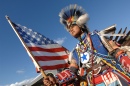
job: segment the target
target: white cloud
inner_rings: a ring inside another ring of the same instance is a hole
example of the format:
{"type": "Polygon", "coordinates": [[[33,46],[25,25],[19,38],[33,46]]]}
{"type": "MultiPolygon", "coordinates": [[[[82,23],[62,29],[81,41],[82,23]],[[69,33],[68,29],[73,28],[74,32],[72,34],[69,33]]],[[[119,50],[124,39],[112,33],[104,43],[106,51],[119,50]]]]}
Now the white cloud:
{"type": "Polygon", "coordinates": [[[25,72],[22,68],[21,70],[17,70],[16,73],[21,74],[23,74],[25,72]]]}
{"type": "Polygon", "coordinates": [[[22,85],[27,86],[29,86],[30,82],[35,78],[30,78],[32,79],[29,79],[19,82],[14,83],[10,85],[4,85],[7,86],[24,86],[22,85]]]}
{"type": "Polygon", "coordinates": [[[65,39],[67,38],[65,36],[64,38],[60,38],[53,40],[56,42],[61,45],[63,44],[65,39]]]}

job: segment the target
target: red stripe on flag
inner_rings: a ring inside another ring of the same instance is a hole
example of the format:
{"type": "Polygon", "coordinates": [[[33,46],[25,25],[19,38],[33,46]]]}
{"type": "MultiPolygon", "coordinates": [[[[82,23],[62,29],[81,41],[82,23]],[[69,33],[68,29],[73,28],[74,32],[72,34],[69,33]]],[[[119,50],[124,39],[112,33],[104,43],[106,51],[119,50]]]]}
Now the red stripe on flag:
{"type": "Polygon", "coordinates": [[[35,56],[35,59],[38,61],[45,61],[58,60],[63,60],[68,58],[68,55],[63,55],[61,56],[35,56]]]}
{"type": "Polygon", "coordinates": [[[62,47],[58,48],[54,48],[48,49],[37,47],[30,47],[28,48],[32,51],[39,51],[52,52],[56,52],[65,51],[66,49],[62,47]]]}
{"type": "Polygon", "coordinates": [[[49,70],[47,69],[52,70],[59,68],[60,70],[60,68],[64,68],[68,67],[68,64],[66,62],[65,64],[61,64],[50,66],[42,66],[41,68],[44,70],[49,70]]]}

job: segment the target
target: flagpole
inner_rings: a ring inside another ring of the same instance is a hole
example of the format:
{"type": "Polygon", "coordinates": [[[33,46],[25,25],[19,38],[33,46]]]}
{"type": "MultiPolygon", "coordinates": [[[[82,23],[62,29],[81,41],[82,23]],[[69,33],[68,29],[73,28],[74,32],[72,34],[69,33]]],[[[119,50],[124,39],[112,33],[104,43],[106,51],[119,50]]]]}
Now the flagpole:
{"type": "Polygon", "coordinates": [[[31,55],[31,57],[34,62],[38,67],[39,68],[41,73],[42,73],[43,77],[46,78],[47,77],[43,69],[41,68],[40,67],[40,66],[36,60],[35,59],[33,55],[30,51],[25,43],[18,32],[17,31],[13,24],[12,23],[12,22],[8,16],[7,15],[5,16],[7,20],[11,26],[18,37],[27,51],[29,55],[30,57],[31,55]]]}

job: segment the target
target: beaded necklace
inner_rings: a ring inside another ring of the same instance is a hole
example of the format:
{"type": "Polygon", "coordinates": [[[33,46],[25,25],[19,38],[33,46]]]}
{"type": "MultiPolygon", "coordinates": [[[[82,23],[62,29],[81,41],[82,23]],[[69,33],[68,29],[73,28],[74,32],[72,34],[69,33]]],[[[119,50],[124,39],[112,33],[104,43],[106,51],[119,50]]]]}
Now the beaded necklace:
{"type": "MultiPolygon", "coordinates": [[[[79,57],[82,57],[80,56],[82,52],[83,53],[87,52],[87,49],[91,49],[92,51],[92,44],[90,44],[90,41],[92,41],[87,39],[88,37],[90,39],[90,35],[89,37],[90,34],[87,35],[85,32],[81,37],[81,39],[79,45],[79,50],[77,47],[78,51],[77,49],[79,57]]],[[[94,71],[92,71],[91,78],[90,80],[89,78],[89,81],[94,82],[93,79],[94,81],[93,77],[94,79],[93,73],[94,75],[94,71]]],[[[93,64],[94,60],[93,62],[94,57],[93,59],[94,56],[92,56],[91,64],[93,68],[93,64]]],[[[89,57],[91,56],[88,56],[88,60],[89,62],[89,57]]],[[[93,86],[92,83],[91,86],[93,86]]],[[[93,54],[92,53],[92,55],[93,55],[93,54]]]]}

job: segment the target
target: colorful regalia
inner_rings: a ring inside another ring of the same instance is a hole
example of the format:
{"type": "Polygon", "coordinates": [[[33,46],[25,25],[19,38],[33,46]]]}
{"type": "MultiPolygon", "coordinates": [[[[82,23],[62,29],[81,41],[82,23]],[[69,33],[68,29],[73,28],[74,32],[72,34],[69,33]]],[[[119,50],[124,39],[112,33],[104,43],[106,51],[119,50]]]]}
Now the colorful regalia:
{"type": "Polygon", "coordinates": [[[102,42],[99,35],[97,31],[95,31],[90,34],[91,35],[84,34],[82,37],[82,42],[78,43],[76,48],[71,52],[73,52],[73,56],[77,61],[77,62],[80,66],[80,67],[84,69],[83,72],[85,74],[81,74],[82,76],[86,76],[86,81],[87,79],[88,85],[89,85],[93,84],[98,86],[103,85],[103,86],[108,85],[114,86],[120,84],[125,84],[125,86],[128,86],[128,84],[130,81],[130,72],[129,70],[130,60],[127,54],[125,53],[122,54],[118,57],[123,59],[116,59],[112,56],[108,54],[110,53],[108,51],[102,42]],[[92,41],[88,42],[87,38],[88,36],[91,40],[92,41]],[[93,46],[93,50],[91,47],[91,42],[93,46]],[[125,69],[124,70],[124,65],[127,68],[125,69]],[[122,65],[121,62],[124,61],[124,62],[122,65]]]}
{"type": "Polygon", "coordinates": [[[71,58],[75,59],[81,70],[79,73],[80,77],[85,79],[87,83],[87,85],[80,85],[83,86],[92,86],[90,85],[99,86],[118,86],[116,85],[124,86],[128,86],[130,83],[130,58],[129,54],[130,50],[130,35],[129,37],[130,31],[126,34],[125,35],[126,29],[124,31],[122,35],[120,30],[119,33],[114,35],[115,29],[116,31],[115,25],[112,26],[105,29],[101,31],[96,31],[90,32],[86,24],[89,18],[88,19],[88,14],[86,13],[82,7],[75,5],[71,5],[61,10],[59,15],[60,17],[60,22],[64,25],[68,32],[70,30],[69,28],[70,26],[75,24],[79,26],[82,30],[85,33],[80,36],[82,37],[76,38],[80,41],[79,42],[76,46],[71,53],[71,58]],[[113,36],[115,36],[115,38],[116,44],[120,47],[117,49],[112,49],[111,44],[110,46],[109,41],[113,39],[113,36]],[[117,41],[117,38],[120,37],[120,40],[117,41]],[[111,34],[108,33],[113,33],[111,34]]]}

